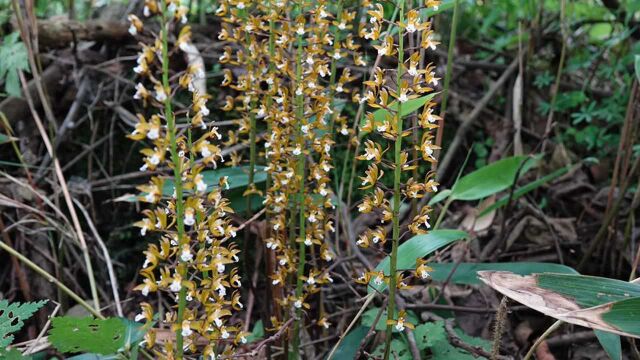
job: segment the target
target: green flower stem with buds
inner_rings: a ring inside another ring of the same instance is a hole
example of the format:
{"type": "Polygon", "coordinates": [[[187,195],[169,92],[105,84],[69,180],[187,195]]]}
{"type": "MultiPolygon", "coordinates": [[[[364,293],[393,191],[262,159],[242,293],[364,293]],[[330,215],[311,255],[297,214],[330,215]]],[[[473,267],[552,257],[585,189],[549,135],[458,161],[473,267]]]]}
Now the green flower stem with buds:
{"type": "MultiPolygon", "coordinates": [[[[387,311],[387,326],[386,330],[384,360],[389,359],[392,336],[392,323],[395,317],[395,298],[397,287],[396,283],[397,257],[400,234],[399,214],[402,194],[400,190],[401,172],[401,158],[403,134],[402,103],[398,99],[398,106],[396,114],[396,131],[398,132],[394,146],[394,158],[395,162],[394,171],[394,191],[392,215],[392,250],[390,258],[390,266],[389,293],[387,311]]],[[[399,29],[398,44],[398,61],[397,72],[398,96],[401,91],[401,83],[403,74],[404,52],[403,36],[402,29],[399,29]]],[[[404,0],[399,0],[399,20],[401,24],[404,22],[404,0]]]]}
{"type": "MultiPolygon", "coordinates": [[[[255,115],[252,110],[256,105],[256,100],[254,95],[252,98],[248,112],[250,123],[249,148],[250,155],[249,161],[248,188],[251,189],[255,186],[255,177],[256,155],[256,120],[255,115]]],[[[245,56],[251,57],[249,53],[249,49],[251,44],[250,34],[245,30],[245,40],[248,52],[245,56]]],[[[247,214],[252,216],[251,199],[254,194],[250,193],[247,197],[247,214]]],[[[247,21],[248,10],[244,10],[242,13],[244,20],[247,21]]],[[[256,67],[252,60],[251,63],[252,67],[256,67]]],[[[252,87],[252,84],[248,85],[252,87]]]]}
{"type": "MultiPolygon", "coordinates": [[[[172,111],[171,94],[169,79],[168,30],[169,32],[169,23],[167,20],[167,11],[165,2],[161,0],[162,26],[161,34],[162,46],[162,84],[164,91],[168,91],[164,104],[165,119],[167,123],[167,131],[169,136],[171,157],[174,167],[174,184],[176,199],[176,222],[178,237],[178,242],[182,244],[185,232],[184,223],[184,206],[181,167],[182,169],[182,164],[177,149],[175,117],[172,111]]],[[[182,324],[186,302],[186,287],[182,286],[179,292],[178,299],[178,303],[177,324],[182,324]]],[[[179,327],[176,332],[176,359],[183,359],[183,336],[179,327]]],[[[184,279],[186,275],[186,268],[182,263],[178,267],[179,275],[184,279]]]]}
{"type": "MultiPolygon", "coordinates": [[[[301,146],[301,152],[298,158],[296,172],[296,176],[299,180],[298,208],[299,218],[299,248],[298,255],[299,259],[298,263],[295,294],[297,299],[301,297],[303,289],[302,277],[304,273],[306,250],[306,246],[304,242],[306,237],[306,229],[305,206],[304,202],[305,198],[305,168],[304,137],[301,128],[301,123],[304,117],[304,102],[303,95],[296,95],[295,101],[297,122],[298,126],[297,132],[298,142],[301,146]]],[[[299,354],[301,318],[302,313],[301,308],[297,308],[294,321],[292,345],[289,355],[289,359],[299,359],[299,354]]],[[[297,39],[296,72],[296,87],[302,83],[302,36],[298,34],[297,39]]]]}
{"type": "MultiPolygon", "coordinates": [[[[364,112],[365,102],[360,103],[357,111],[353,128],[357,135],[357,141],[354,152],[355,156],[359,153],[360,143],[364,136],[364,134],[358,131],[361,122],[364,116],[364,112]]],[[[351,170],[348,185],[346,204],[347,208],[350,208],[353,188],[353,183],[356,176],[356,161],[353,161],[351,165],[351,170]]],[[[351,142],[349,142],[347,148],[343,164],[343,171],[339,188],[339,199],[342,199],[346,177],[347,166],[349,158],[350,158],[349,153],[351,146],[351,142]]],[[[395,7],[394,12],[393,12],[387,28],[384,34],[390,34],[395,21],[398,15],[398,7],[395,7]]],[[[378,56],[369,74],[369,80],[372,80],[374,75],[373,69],[377,67],[382,57],[378,56]]]]}
{"type": "MultiPolygon", "coordinates": [[[[453,16],[450,33],[447,57],[447,63],[440,108],[440,115],[441,119],[439,122],[439,127],[436,134],[436,145],[440,146],[442,144],[442,140],[444,128],[444,124],[448,100],[449,90],[453,69],[453,59],[456,40],[457,26],[460,14],[459,7],[459,0],[454,0],[453,16]]],[[[434,171],[437,166],[437,162],[433,162],[432,167],[434,171]]],[[[436,158],[439,158],[439,154],[440,150],[436,150],[436,158]]]]}

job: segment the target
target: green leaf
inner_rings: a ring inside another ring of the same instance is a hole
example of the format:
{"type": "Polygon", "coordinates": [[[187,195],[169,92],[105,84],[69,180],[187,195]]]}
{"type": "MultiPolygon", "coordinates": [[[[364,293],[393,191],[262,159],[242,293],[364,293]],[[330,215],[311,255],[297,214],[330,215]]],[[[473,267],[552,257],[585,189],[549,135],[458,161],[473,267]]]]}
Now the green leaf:
{"type": "Polygon", "coordinates": [[[478,200],[499,192],[511,187],[518,171],[522,165],[521,175],[525,173],[535,165],[535,160],[531,158],[523,156],[517,156],[503,159],[481,168],[459,179],[453,187],[450,198],[454,200],[478,200]]]}
{"type": "MultiPolygon", "coordinates": [[[[203,180],[207,185],[207,191],[211,191],[214,187],[219,185],[219,180],[226,175],[228,179],[229,188],[225,194],[230,199],[232,207],[236,212],[240,213],[247,207],[246,200],[243,196],[243,188],[247,186],[249,182],[248,172],[250,166],[241,166],[239,167],[228,167],[211,170],[206,170],[202,172],[203,180]]],[[[264,166],[256,166],[254,176],[254,184],[259,184],[265,182],[267,177],[266,171],[264,171],[264,166]]],[[[173,182],[171,178],[167,178],[163,184],[162,194],[166,197],[170,197],[173,193],[173,182]]],[[[137,202],[137,196],[132,195],[127,195],[117,198],[116,201],[133,202],[137,202]]],[[[252,196],[252,209],[259,208],[262,204],[262,200],[257,196],[252,196]]],[[[138,196],[143,196],[146,194],[141,192],[138,196]]]]}
{"type": "Polygon", "coordinates": [[[24,321],[29,318],[44,305],[46,304],[48,300],[44,300],[36,302],[18,303],[19,302],[10,303],[6,300],[0,300],[0,349],[4,350],[8,346],[12,343],[14,337],[13,333],[20,330],[24,325],[24,321]]]}
{"type": "Polygon", "coordinates": [[[482,284],[477,275],[477,271],[485,271],[489,270],[496,271],[509,271],[521,275],[527,275],[537,273],[550,272],[555,273],[578,274],[573,268],[563,265],[552,263],[520,262],[512,263],[461,263],[457,265],[453,263],[437,263],[427,264],[434,270],[430,273],[433,280],[438,281],[446,281],[450,273],[455,269],[455,273],[451,276],[450,281],[455,284],[474,285],[478,285],[482,284]]]}
{"type": "MultiPolygon", "coordinates": [[[[400,339],[392,339],[390,346],[390,358],[396,360],[412,360],[413,358],[409,346],[405,340],[402,338],[400,339]]],[[[384,355],[385,349],[385,344],[383,343],[377,347],[372,354],[372,358],[378,359],[382,359],[384,355]]]]}
{"type": "Polygon", "coordinates": [[[127,331],[128,325],[119,318],[95,319],[88,317],[80,318],[66,316],[62,317],[56,317],[52,319],[52,327],[49,333],[49,340],[53,346],[61,352],[68,353],[87,352],[101,354],[113,354],[125,348],[127,340],[127,331]]]}
{"type": "Polygon", "coordinates": [[[537,274],[537,285],[544,289],[550,290],[575,301],[581,307],[586,308],[601,305],[606,303],[628,299],[632,297],[640,297],[640,285],[619,280],[601,277],[580,275],[558,274],[537,274]]]}
{"type": "MultiPolygon", "coordinates": [[[[478,359],[466,351],[450,344],[444,326],[444,321],[434,321],[436,322],[427,323],[417,326],[414,332],[417,347],[422,350],[429,348],[433,356],[428,359],[446,360],[450,359],[461,360],[471,360],[478,359]]],[[[473,337],[468,335],[458,328],[454,328],[456,333],[465,343],[483,348],[488,352],[491,348],[491,343],[485,339],[473,337]]]]}
{"type": "MultiPolygon", "coordinates": [[[[555,171],[547,175],[529,183],[517,189],[513,193],[511,202],[519,198],[543,185],[567,173],[572,166],[566,166],[555,171]]],[[[505,195],[499,200],[485,209],[481,211],[477,218],[479,218],[507,204],[509,200],[509,195],[505,195]]]]}
{"type": "Polygon", "coordinates": [[[264,327],[262,321],[263,320],[257,320],[251,332],[246,338],[247,339],[247,343],[251,343],[256,341],[264,337],[264,327]]]}
{"type": "Polygon", "coordinates": [[[628,299],[608,304],[608,310],[602,314],[602,319],[616,328],[620,331],[634,335],[636,337],[640,337],[640,297],[637,297],[628,299]]]}
{"type": "Polygon", "coordinates": [[[612,360],[622,360],[621,340],[620,336],[609,332],[598,330],[593,330],[600,343],[606,352],[612,360]]]}
{"type": "Polygon", "coordinates": [[[0,71],[0,78],[5,78],[5,90],[9,95],[17,97],[21,96],[20,85],[18,78],[18,69],[29,73],[29,68],[26,48],[22,42],[20,42],[18,31],[5,36],[0,48],[0,71]]]}
{"type": "Polygon", "coordinates": [[[4,360],[19,360],[32,359],[32,357],[23,355],[19,350],[12,348],[10,349],[0,349],[0,358],[4,360]]]}
{"type": "MultiPolygon", "coordinates": [[[[461,239],[467,238],[468,234],[462,230],[433,230],[426,234],[415,236],[403,243],[398,247],[397,260],[397,270],[404,270],[415,269],[416,259],[425,257],[438,249],[461,239]]],[[[390,274],[390,258],[388,255],[380,262],[376,268],[377,271],[382,270],[386,276],[390,274]]],[[[368,290],[370,294],[375,291],[383,292],[388,286],[384,283],[377,285],[370,281],[368,290]]]]}
{"type": "Polygon", "coordinates": [[[122,322],[125,327],[123,347],[123,350],[128,351],[133,348],[137,347],[144,337],[146,333],[145,327],[136,322],[126,318],[117,318],[122,322]]]}
{"type": "MultiPolygon", "coordinates": [[[[218,186],[220,179],[226,176],[228,177],[229,190],[245,187],[249,184],[249,166],[242,166],[238,167],[227,167],[202,171],[203,180],[207,185],[207,191],[211,191],[214,187],[218,186]]],[[[254,176],[254,184],[262,183],[266,181],[267,175],[264,170],[264,166],[256,166],[254,176]]],[[[164,181],[163,188],[163,196],[171,196],[173,193],[173,180],[164,181]]]]}
{"type": "Polygon", "coordinates": [[[436,204],[445,199],[450,195],[452,191],[449,189],[444,189],[446,190],[439,191],[434,197],[429,200],[428,205],[432,206],[432,205],[436,204]]]}
{"type": "Polygon", "coordinates": [[[343,340],[336,350],[334,354],[333,359],[355,359],[357,351],[362,341],[365,337],[368,332],[368,328],[364,326],[359,326],[348,333],[343,340]]]}
{"type": "MultiPolygon", "coordinates": [[[[432,99],[432,98],[439,93],[432,93],[425,96],[418,98],[409,100],[404,103],[401,109],[401,116],[404,117],[412,113],[421,108],[424,104],[432,99]]],[[[392,114],[388,110],[384,109],[378,109],[373,113],[374,121],[374,126],[378,126],[375,124],[381,124],[388,117],[392,117],[392,114]]],[[[398,102],[394,102],[389,105],[389,108],[393,111],[397,111],[398,107],[398,102]]],[[[361,130],[360,134],[365,136],[366,132],[362,131],[361,130]]],[[[360,125],[362,126],[365,121],[364,117],[360,125]]]]}
{"type": "Polygon", "coordinates": [[[640,55],[635,55],[635,72],[638,82],[640,82],[640,55]]]}

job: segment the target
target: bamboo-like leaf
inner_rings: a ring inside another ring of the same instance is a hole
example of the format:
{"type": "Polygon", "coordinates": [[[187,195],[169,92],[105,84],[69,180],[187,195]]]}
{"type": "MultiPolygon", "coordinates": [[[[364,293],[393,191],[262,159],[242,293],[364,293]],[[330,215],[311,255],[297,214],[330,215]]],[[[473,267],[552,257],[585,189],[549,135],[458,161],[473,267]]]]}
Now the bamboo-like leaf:
{"type": "Polygon", "coordinates": [[[501,293],[525,305],[552,317],[565,322],[620,335],[640,338],[640,285],[613,279],[578,275],[556,274],[538,274],[527,276],[518,275],[510,272],[492,271],[482,271],[478,273],[481,280],[489,286],[501,293]]]}
{"type": "Polygon", "coordinates": [[[563,265],[552,263],[519,262],[505,263],[461,263],[456,265],[455,263],[434,263],[429,265],[433,270],[431,274],[432,279],[436,281],[444,281],[448,278],[450,273],[455,270],[449,281],[454,284],[467,285],[478,285],[482,283],[478,278],[478,272],[483,271],[509,271],[521,275],[528,275],[536,273],[549,272],[571,274],[579,274],[573,268],[563,265]]]}

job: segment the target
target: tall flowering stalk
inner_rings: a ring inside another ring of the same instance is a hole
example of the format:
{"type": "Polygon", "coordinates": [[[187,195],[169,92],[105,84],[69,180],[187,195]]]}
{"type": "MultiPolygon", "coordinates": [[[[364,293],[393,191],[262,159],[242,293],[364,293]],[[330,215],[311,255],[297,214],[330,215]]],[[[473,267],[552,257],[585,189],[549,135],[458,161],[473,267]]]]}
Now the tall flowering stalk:
{"type": "MultiPolygon", "coordinates": [[[[177,333],[175,344],[167,341],[161,349],[155,348],[155,332],[149,331],[145,338],[147,346],[154,349],[158,357],[183,359],[185,351],[214,359],[218,354],[231,355],[236,344],[247,341],[240,327],[230,322],[233,312],[243,309],[238,289],[241,285],[237,269],[232,265],[238,262],[238,251],[232,240],[237,234],[227,215],[233,211],[221,191],[228,185],[224,177],[219,184],[205,184],[202,172],[207,167],[215,167],[224,160],[218,143],[222,138],[216,128],[207,125],[208,114],[206,89],[203,85],[204,71],[201,64],[193,63],[175,76],[171,76],[170,55],[188,57],[194,48],[190,43],[190,28],[185,24],[188,9],[175,0],[147,1],[144,8],[145,15],[158,17],[161,34],[152,34],[155,38],[151,44],[143,44],[134,70],[140,77],[134,98],[142,100],[150,117],[139,114],[139,122],[129,138],[139,141],[149,140],[154,147],[141,150],[145,157],[141,171],[154,170],[164,165],[173,170],[173,178],[153,177],[149,184],[139,188],[143,193],[139,200],[152,204],[155,208],[143,211],[145,217],[134,225],[140,227],[142,237],[151,232],[159,234],[159,244],[151,243],[145,252],[146,260],[141,271],[144,282],[136,287],[145,297],[154,292],[167,293],[174,304],[165,312],[160,324],[168,326],[177,333]],[[186,133],[178,130],[174,101],[178,93],[190,93],[191,104],[178,112],[187,114],[186,133]],[[164,183],[169,183],[173,194],[167,197],[163,193],[164,183]],[[203,349],[195,347],[197,338],[208,339],[203,349]],[[172,40],[172,31],[179,25],[183,25],[176,39],[172,40]],[[192,132],[200,135],[192,142],[192,132]]],[[[155,321],[152,304],[142,302],[142,311],[135,320],[155,321]]],[[[142,21],[130,14],[131,25],[130,32],[135,35],[144,33],[142,21]]]]}
{"type": "MultiPolygon", "coordinates": [[[[403,119],[403,106],[407,101],[421,97],[434,90],[429,86],[436,85],[438,80],[433,73],[433,67],[420,68],[421,52],[415,52],[405,61],[405,38],[421,34],[421,48],[434,49],[437,44],[432,37],[431,23],[420,19],[419,12],[415,9],[405,12],[405,0],[398,0],[397,7],[399,21],[394,24],[398,30],[397,44],[391,35],[387,34],[376,47],[379,56],[389,57],[396,56],[397,70],[375,68],[373,79],[366,82],[367,88],[365,98],[369,108],[386,110],[386,117],[379,122],[374,119],[373,113],[368,113],[361,130],[370,133],[376,133],[393,145],[393,155],[390,160],[384,157],[387,150],[379,143],[368,139],[365,143],[364,153],[357,159],[370,161],[365,176],[361,177],[363,189],[374,189],[373,194],[365,198],[358,208],[361,213],[376,211],[380,213],[382,225],[391,221],[392,232],[389,276],[375,272],[364,274],[357,281],[367,284],[372,279],[376,284],[388,283],[389,291],[384,359],[389,358],[392,331],[394,327],[399,331],[414,326],[407,322],[403,313],[396,312],[395,291],[408,287],[406,279],[402,273],[397,271],[397,251],[402,238],[399,215],[402,201],[422,198],[425,194],[437,191],[437,183],[432,179],[434,174],[429,172],[424,179],[417,179],[412,172],[420,164],[409,160],[409,152],[403,147],[405,138],[417,131],[422,132],[420,144],[416,144],[421,154],[421,159],[431,163],[436,161],[433,155],[437,147],[432,142],[433,136],[432,131],[437,128],[438,117],[432,114],[435,103],[427,102],[419,116],[419,128],[406,128],[403,119]],[[386,168],[393,170],[393,191],[387,191],[379,182],[386,168]],[[386,196],[392,195],[392,203],[386,196]]],[[[379,3],[369,13],[371,26],[361,31],[366,39],[378,40],[384,19],[383,8],[379,3]]],[[[413,233],[423,233],[430,228],[430,207],[425,206],[416,214],[408,228],[413,233]]],[[[365,247],[385,242],[385,228],[380,226],[363,233],[358,240],[358,245],[365,247]]],[[[417,259],[417,276],[422,278],[429,276],[421,259],[417,259]]],[[[426,0],[426,7],[438,7],[439,0],[426,0]]]]}
{"type": "MultiPolygon", "coordinates": [[[[268,274],[275,292],[279,294],[278,304],[283,313],[276,313],[272,319],[273,331],[279,331],[287,319],[293,318],[293,328],[288,332],[291,343],[290,356],[296,359],[299,355],[299,337],[312,306],[311,295],[320,291],[320,286],[333,282],[327,270],[327,264],[335,258],[327,235],[335,231],[330,215],[333,210],[332,195],[329,174],[333,167],[332,152],[335,141],[332,132],[334,124],[338,124],[346,136],[346,119],[334,112],[335,98],[347,93],[347,83],[355,80],[348,69],[338,70],[338,63],[350,53],[357,58],[352,36],[337,39],[337,35],[351,27],[347,24],[355,15],[328,1],[297,1],[275,0],[260,2],[237,0],[227,0],[220,3],[218,14],[224,22],[220,38],[230,43],[221,59],[235,69],[226,69],[223,85],[228,85],[238,92],[227,97],[225,109],[254,114],[256,121],[249,126],[256,129],[262,126],[268,128],[264,142],[264,159],[269,181],[264,197],[269,229],[265,242],[267,258],[275,260],[272,273],[268,274]],[[239,85],[252,83],[253,98],[258,100],[249,110],[243,105],[250,88],[239,85]]],[[[323,329],[329,326],[321,305],[315,323],[323,329]]]]}

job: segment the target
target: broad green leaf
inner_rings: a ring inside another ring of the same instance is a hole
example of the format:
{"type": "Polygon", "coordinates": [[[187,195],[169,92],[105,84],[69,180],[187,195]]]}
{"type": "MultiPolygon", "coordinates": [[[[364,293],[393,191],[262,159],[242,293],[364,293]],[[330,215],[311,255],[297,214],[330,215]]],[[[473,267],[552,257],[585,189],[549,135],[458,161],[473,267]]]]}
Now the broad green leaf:
{"type": "MultiPolygon", "coordinates": [[[[409,100],[404,103],[401,108],[401,116],[404,117],[412,113],[421,108],[424,104],[432,99],[438,93],[432,93],[425,96],[418,98],[409,100]]],[[[374,112],[374,126],[383,122],[387,117],[391,117],[393,115],[385,109],[379,109],[374,112]]],[[[398,107],[398,102],[394,102],[389,105],[389,108],[393,111],[397,111],[398,107]]],[[[360,125],[362,126],[365,122],[364,117],[360,125]]],[[[367,133],[361,131],[360,134],[363,135],[367,133]]]]}
{"type": "MultiPolygon", "coordinates": [[[[479,273],[480,279],[489,286],[503,294],[525,305],[552,317],[565,322],[625,336],[640,337],[640,285],[613,279],[579,275],[557,274],[538,274],[527,276],[522,276],[508,272],[492,271],[484,271],[479,273]]],[[[608,350],[615,351],[615,344],[606,343],[602,345],[608,350]]]]}
{"type": "Polygon", "coordinates": [[[635,72],[638,82],[640,82],[640,55],[635,55],[635,72]]]}
{"type": "Polygon", "coordinates": [[[8,346],[13,342],[14,337],[13,333],[20,330],[24,325],[24,321],[31,317],[33,314],[46,304],[48,300],[44,300],[36,302],[18,303],[19,302],[10,303],[6,300],[0,300],[0,349],[4,350],[8,346]]]}
{"type": "Polygon", "coordinates": [[[640,297],[637,297],[628,299],[608,304],[608,311],[602,314],[602,319],[622,332],[628,333],[640,338],[640,297]]]}
{"type": "Polygon", "coordinates": [[[461,263],[456,267],[456,263],[437,263],[427,264],[434,270],[430,273],[433,280],[438,281],[444,281],[448,278],[450,273],[455,269],[455,273],[450,277],[450,282],[457,284],[472,285],[478,285],[482,282],[478,279],[477,272],[490,270],[495,271],[509,271],[521,275],[527,275],[537,273],[550,272],[555,273],[578,274],[573,268],[563,265],[552,263],[518,262],[511,263],[461,263]]]}
{"type": "Polygon", "coordinates": [[[580,307],[585,308],[601,305],[606,303],[628,299],[632,297],[640,297],[640,285],[619,280],[600,277],[580,275],[558,274],[545,274],[536,274],[538,286],[544,289],[550,290],[575,301],[580,307]]]}
{"type": "Polygon", "coordinates": [[[524,174],[535,165],[535,160],[531,158],[523,156],[517,156],[503,159],[481,168],[459,179],[453,187],[450,198],[454,200],[478,200],[499,192],[504,190],[512,186],[518,171],[521,167],[520,175],[524,174]]]}
{"type": "Polygon", "coordinates": [[[79,318],[65,316],[52,318],[52,327],[49,333],[49,340],[53,346],[61,352],[66,353],[88,352],[107,355],[115,353],[124,348],[126,344],[126,338],[127,326],[120,318],[94,319],[90,317],[79,318]]]}
{"type": "MultiPolygon", "coordinates": [[[[450,344],[445,330],[443,321],[434,321],[436,322],[426,323],[416,327],[414,331],[414,335],[417,347],[422,350],[429,348],[433,356],[428,359],[446,360],[450,359],[461,360],[469,360],[478,359],[466,351],[450,344]]],[[[454,328],[456,333],[465,343],[483,348],[487,351],[491,351],[491,343],[485,339],[473,337],[468,335],[458,328],[454,328]]]]}
{"type": "MultiPolygon", "coordinates": [[[[433,230],[426,234],[415,236],[403,243],[398,247],[397,260],[397,270],[406,270],[415,269],[416,259],[425,257],[438,249],[461,239],[467,238],[468,234],[466,232],[457,230],[433,230]]],[[[376,268],[377,271],[382,270],[386,276],[390,274],[390,258],[388,255],[380,262],[376,268]]],[[[388,286],[384,283],[377,285],[370,281],[368,290],[370,294],[375,291],[384,291],[388,286]]]]}
{"type": "MultiPolygon", "coordinates": [[[[555,171],[539,179],[529,183],[515,190],[512,197],[512,202],[519,198],[545,184],[565,174],[570,170],[571,166],[566,166],[555,171]]],[[[479,218],[487,214],[496,209],[506,205],[509,200],[509,195],[506,195],[479,213],[478,218],[479,218]]]]}
{"type": "MultiPolygon", "coordinates": [[[[396,360],[412,360],[413,358],[409,346],[405,340],[402,338],[400,339],[392,339],[390,346],[390,358],[396,360]]],[[[384,355],[385,347],[384,342],[376,348],[372,354],[373,359],[382,359],[384,355]]]]}
{"type": "Polygon", "coordinates": [[[345,337],[334,353],[333,359],[355,359],[357,351],[362,341],[365,337],[368,332],[368,327],[364,326],[360,326],[350,331],[345,337]]]}
{"type": "Polygon", "coordinates": [[[12,348],[10,349],[0,349],[0,359],[7,360],[23,360],[32,359],[32,357],[23,355],[19,350],[12,348]]]}

